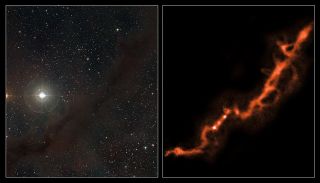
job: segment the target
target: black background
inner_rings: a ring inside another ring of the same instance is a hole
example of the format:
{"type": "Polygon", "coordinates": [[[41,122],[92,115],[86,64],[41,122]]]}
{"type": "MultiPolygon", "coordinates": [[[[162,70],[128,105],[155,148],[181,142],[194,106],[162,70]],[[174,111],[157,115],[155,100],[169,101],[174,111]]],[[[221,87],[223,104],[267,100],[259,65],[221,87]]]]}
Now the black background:
{"type": "MultiPolygon", "coordinates": [[[[272,68],[272,63],[270,43],[274,34],[301,28],[305,24],[313,20],[313,7],[267,7],[227,7],[223,6],[199,7],[184,6],[186,7],[165,6],[163,12],[163,135],[164,151],[177,145],[192,146],[198,137],[201,124],[209,112],[210,107],[220,100],[223,93],[232,90],[245,93],[261,87],[266,77],[260,70],[264,67],[272,68]]],[[[163,177],[261,177],[288,177],[313,176],[314,137],[313,84],[313,42],[309,41],[305,49],[307,58],[311,64],[307,71],[307,75],[298,91],[291,96],[284,102],[275,115],[260,132],[251,134],[240,131],[233,131],[223,150],[217,155],[216,161],[210,162],[202,158],[178,158],[172,157],[164,158],[163,167],[163,177]]],[[[220,113],[213,110],[211,113],[220,113]]]]}

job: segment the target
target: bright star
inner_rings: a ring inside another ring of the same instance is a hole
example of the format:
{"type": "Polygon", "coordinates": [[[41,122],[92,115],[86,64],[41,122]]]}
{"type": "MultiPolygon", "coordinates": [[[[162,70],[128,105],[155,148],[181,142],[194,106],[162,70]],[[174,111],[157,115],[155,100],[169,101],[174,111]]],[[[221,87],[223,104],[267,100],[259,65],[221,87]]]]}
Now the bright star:
{"type": "Polygon", "coordinates": [[[44,99],[47,95],[43,92],[40,92],[38,96],[39,96],[40,99],[44,99]]]}

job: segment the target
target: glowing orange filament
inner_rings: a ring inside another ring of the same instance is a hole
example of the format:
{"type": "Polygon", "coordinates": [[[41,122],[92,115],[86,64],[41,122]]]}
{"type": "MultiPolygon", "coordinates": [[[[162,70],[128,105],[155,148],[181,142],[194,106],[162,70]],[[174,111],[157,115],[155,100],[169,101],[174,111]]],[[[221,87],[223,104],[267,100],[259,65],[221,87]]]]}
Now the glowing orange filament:
{"type": "Polygon", "coordinates": [[[176,147],[173,149],[166,151],[165,156],[168,156],[172,154],[176,156],[192,156],[204,153],[206,148],[210,145],[208,137],[207,137],[209,133],[217,133],[221,127],[228,118],[228,116],[232,115],[241,120],[245,120],[252,116],[257,112],[262,112],[265,108],[275,104],[279,101],[280,95],[281,93],[278,87],[280,79],[283,74],[285,70],[290,69],[294,72],[288,84],[293,84],[298,78],[295,67],[292,63],[298,55],[302,43],[306,41],[309,35],[313,28],[313,23],[311,23],[304,27],[298,34],[295,43],[285,43],[278,41],[277,44],[281,53],[286,57],[283,60],[277,59],[274,60],[275,66],[274,68],[265,82],[261,91],[259,95],[250,100],[246,109],[241,111],[236,104],[233,108],[225,108],[223,112],[218,119],[214,121],[211,125],[206,125],[202,128],[200,138],[200,143],[199,145],[189,149],[184,149],[181,147],[176,147]],[[264,100],[269,97],[274,92],[275,96],[271,102],[267,103],[264,100]]]}

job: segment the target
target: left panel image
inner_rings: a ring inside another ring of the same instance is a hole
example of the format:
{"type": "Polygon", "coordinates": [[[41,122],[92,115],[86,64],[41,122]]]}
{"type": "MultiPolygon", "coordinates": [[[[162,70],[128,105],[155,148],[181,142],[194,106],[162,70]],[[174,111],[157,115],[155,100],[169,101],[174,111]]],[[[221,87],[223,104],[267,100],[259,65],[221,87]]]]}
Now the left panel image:
{"type": "Polygon", "coordinates": [[[6,148],[5,152],[7,177],[158,177],[158,172],[158,31],[158,6],[24,6],[8,5],[6,9],[6,114],[6,148]]]}

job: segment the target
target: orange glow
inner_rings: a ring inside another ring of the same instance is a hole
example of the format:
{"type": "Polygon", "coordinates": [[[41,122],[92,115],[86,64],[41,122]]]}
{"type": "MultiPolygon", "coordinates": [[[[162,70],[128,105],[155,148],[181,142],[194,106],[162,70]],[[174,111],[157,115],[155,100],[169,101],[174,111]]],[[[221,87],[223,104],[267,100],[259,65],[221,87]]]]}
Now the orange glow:
{"type": "Polygon", "coordinates": [[[166,151],[165,156],[169,156],[170,154],[174,154],[176,156],[192,156],[196,154],[201,154],[203,151],[201,149],[197,148],[190,149],[188,150],[184,150],[180,147],[177,147],[172,150],[166,151]]]}
{"type": "Polygon", "coordinates": [[[192,148],[188,149],[184,149],[181,147],[177,147],[171,150],[167,150],[165,154],[165,158],[170,155],[181,156],[192,156],[201,154],[205,152],[205,148],[207,148],[210,144],[208,137],[207,137],[209,133],[218,133],[221,127],[228,118],[228,116],[232,115],[235,117],[232,119],[238,119],[244,121],[256,114],[263,112],[265,108],[270,107],[274,105],[279,102],[280,98],[283,93],[279,90],[279,84],[280,78],[284,75],[284,71],[291,69],[293,74],[288,80],[287,87],[291,87],[299,79],[295,67],[292,63],[296,60],[300,50],[302,43],[306,41],[311,32],[313,28],[313,23],[310,23],[301,30],[298,34],[294,43],[285,43],[278,41],[276,43],[279,47],[279,51],[286,57],[281,60],[274,57],[274,62],[275,66],[268,76],[262,87],[261,92],[250,100],[246,109],[240,110],[236,103],[233,108],[225,108],[219,118],[213,121],[210,125],[206,125],[202,128],[200,138],[200,144],[192,148]],[[267,102],[265,100],[273,95],[274,93],[274,97],[272,97],[271,101],[267,102]]]}
{"type": "Polygon", "coordinates": [[[313,23],[310,23],[310,24],[303,28],[299,33],[297,37],[297,39],[295,43],[296,46],[299,47],[301,46],[301,43],[305,41],[308,37],[310,33],[313,29],[313,23]]]}

